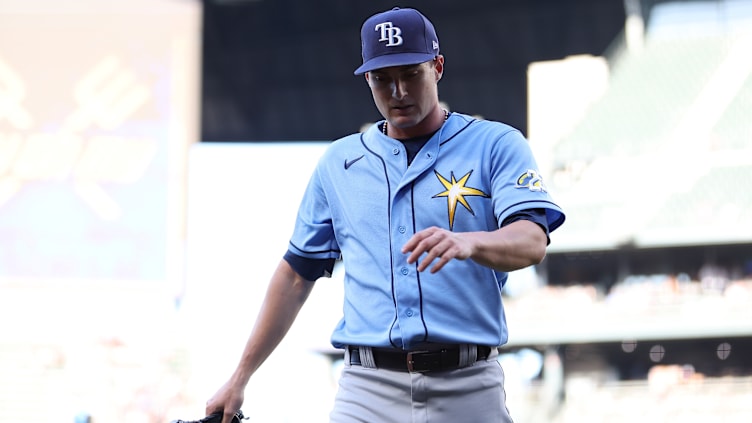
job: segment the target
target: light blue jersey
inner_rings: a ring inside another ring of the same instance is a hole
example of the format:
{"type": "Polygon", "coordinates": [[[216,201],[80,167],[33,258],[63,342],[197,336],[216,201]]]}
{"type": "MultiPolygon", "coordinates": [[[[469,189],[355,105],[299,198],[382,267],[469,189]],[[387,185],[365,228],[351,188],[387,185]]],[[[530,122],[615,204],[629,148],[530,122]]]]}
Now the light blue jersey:
{"type": "Polygon", "coordinates": [[[497,230],[507,216],[528,209],[545,209],[550,232],[564,222],[564,214],[547,193],[527,141],[519,131],[502,123],[480,120],[453,112],[442,127],[429,139],[409,166],[405,149],[401,142],[383,135],[375,123],[364,133],[347,136],[332,143],[319,161],[303,197],[290,243],[290,251],[300,256],[313,259],[342,258],[345,270],[343,318],[333,332],[332,343],[337,348],[353,345],[410,349],[427,342],[497,346],[507,342],[507,330],[500,291],[508,275],[467,260],[452,260],[438,273],[418,272],[415,264],[409,264],[401,249],[414,233],[434,225],[457,232],[497,230]]]}

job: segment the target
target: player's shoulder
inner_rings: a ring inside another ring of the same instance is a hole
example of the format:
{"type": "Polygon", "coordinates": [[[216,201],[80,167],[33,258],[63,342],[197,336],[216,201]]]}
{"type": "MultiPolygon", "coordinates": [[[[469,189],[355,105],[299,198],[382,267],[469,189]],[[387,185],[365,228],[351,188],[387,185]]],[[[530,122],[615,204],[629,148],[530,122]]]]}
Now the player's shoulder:
{"type": "Polygon", "coordinates": [[[337,139],[331,142],[325,150],[319,160],[319,167],[324,166],[340,159],[343,157],[349,157],[363,150],[361,138],[363,134],[359,133],[353,133],[337,139]]]}
{"type": "Polygon", "coordinates": [[[354,133],[342,137],[337,139],[332,142],[326,150],[326,153],[332,154],[335,153],[350,150],[356,148],[361,148],[362,144],[361,136],[362,138],[363,134],[361,133],[354,133]]]}
{"type": "Polygon", "coordinates": [[[354,144],[360,144],[363,133],[359,132],[357,133],[353,133],[339,138],[333,141],[331,147],[336,148],[345,148],[354,144]]]}
{"type": "Polygon", "coordinates": [[[456,136],[466,136],[477,139],[479,138],[490,141],[494,141],[503,139],[510,140],[525,140],[524,136],[520,130],[510,125],[500,121],[489,120],[477,115],[469,115],[455,112],[450,115],[448,123],[450,131],[455,131],[456,136]]]}

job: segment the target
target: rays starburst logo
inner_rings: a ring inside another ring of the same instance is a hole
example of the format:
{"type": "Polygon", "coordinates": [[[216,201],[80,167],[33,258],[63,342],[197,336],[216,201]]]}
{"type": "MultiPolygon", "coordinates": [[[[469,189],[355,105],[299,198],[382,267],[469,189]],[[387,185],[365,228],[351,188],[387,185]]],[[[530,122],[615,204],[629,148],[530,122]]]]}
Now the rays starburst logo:
{"type": "Polygon", "coordinates": [[[452,231],[458,204],[460,204],[475,217],[475,213],[467,201],[466,197],[471,196],[489,197],[489,195],[479,189],[466,186],[468,180],[472,174],[472,170],[457,180],[452,170],[449,180],[434,170],[436,176],[446,190],[437,194],[431,198],[447,197],[449,227],[452,231]]]}

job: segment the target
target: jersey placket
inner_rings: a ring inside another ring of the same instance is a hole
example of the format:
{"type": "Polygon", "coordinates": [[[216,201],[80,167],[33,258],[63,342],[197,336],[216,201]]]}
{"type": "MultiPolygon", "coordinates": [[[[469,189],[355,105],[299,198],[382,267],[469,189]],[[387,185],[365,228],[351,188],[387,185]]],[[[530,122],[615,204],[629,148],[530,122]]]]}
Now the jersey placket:
{"type": "MultiPolygon", "coordinates": [[[[401,253],[402,246],[408,241],[415,231],[414,201],[421,201],[413,198],[413,182],[427,171],[432,164],[437,152],[426,154],[428,160],[416,158],[413,163],[399,179],[400,183],[391,201],[391,220],[390,225],[392,244],[392,253],[394,289],[397,324],[394,329],[399,329],[399,334],[393,333],[392,339],[401,338],[403,343],[402,347],[409,349],[411,344],[423,342],[427,335],[427,330],[423,316],[421,282],[416,263],[408,264],[406,258],[410,255],[401,253]]],[[[438,146],[437,140],[431,140],[424,148],[422,152],[437,150],[438,146]]],[[[395,160],[405,161],[405,151],[401,149],[399,154],[394,155],[395,160]]]]}
{"type": "Polygon", "coordinates": [[[407,263],[408,254],[402,254],[401,248],[413,234],[413,224],[412,207],[409,188],[403,188],[397,193],[392,204],[392,223],[391,227],[392,235],[393,272],[396,315],[400,332],[399,336],[403,342],[403,348],[408,348],[409,343],[423,340],[426,334],[422,316],[420,280],[416,265],[407,263]]]}

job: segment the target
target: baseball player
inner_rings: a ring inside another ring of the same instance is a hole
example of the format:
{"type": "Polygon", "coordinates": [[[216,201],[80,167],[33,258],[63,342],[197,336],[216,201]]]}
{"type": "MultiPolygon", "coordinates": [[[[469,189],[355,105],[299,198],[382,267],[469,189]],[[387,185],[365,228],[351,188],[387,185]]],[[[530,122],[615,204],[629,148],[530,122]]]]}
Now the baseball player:
{"type": "Polygon", "coordinates": [[[508,340],[501,293],[509,272],[539,263],[544,258],[549,233],[562,224],[565,216],[548,194],[527,141],[519,131],[502,123],[482,120],[441,109],[437,88],[445,66],[433,24],[417,10],[396,8],[367,18],[361,29],[363,63],[354,73],[364,76],[383,119],[364,131],[334,141],[319,160],[302,199],[288,249],[271,279],[266,298],[234,374],[207,403],[206,413],[223,411],[226,423],[242,404],[244,390],[253,373],[272,352],[288,330],[316,282],[331,273],[335,260],[342,259],[345,268],[343,316],[331,336],[332,345],[344,351],[345,363],[330,418],[331,422],[406,423],[511,422],[505,405],[504,374],[497,360],[498,348],[508,340]]]}

